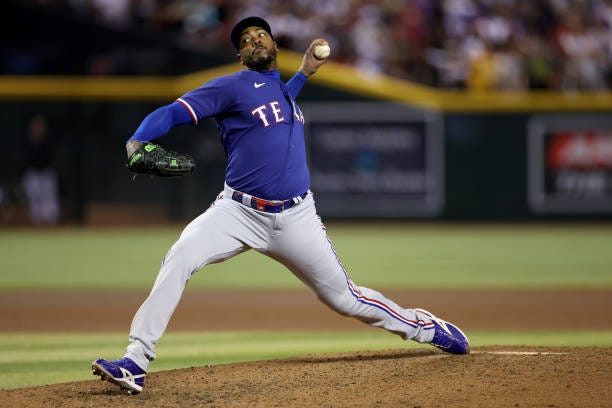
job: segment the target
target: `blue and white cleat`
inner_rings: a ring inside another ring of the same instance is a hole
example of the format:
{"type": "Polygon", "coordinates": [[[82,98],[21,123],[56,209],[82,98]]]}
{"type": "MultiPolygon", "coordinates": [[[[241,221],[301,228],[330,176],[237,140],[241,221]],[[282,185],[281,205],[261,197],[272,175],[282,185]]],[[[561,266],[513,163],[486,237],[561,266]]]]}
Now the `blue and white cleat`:
{"type": "Polygon", "coordinates": [[[428,316],[434,324],[434,328],[435,332],[430,344],[446,352],[454,354],[468,354],[470,351],[469,341],[467,337],[458,327],[435,316],[431,313],[423,309],[415,309],[418,311],[428,316]]]}
{"type": "Polygon", "coordinates": [[[113,383],[126,390],[131,394],[137,394],[142,392],[146,375],[146,371],[142,369],[130,358],[125,357],[118,360],[113,360],[97,359],[92,364],[92,368],[93,374],[101,377],[101,379],[113,383]]]}

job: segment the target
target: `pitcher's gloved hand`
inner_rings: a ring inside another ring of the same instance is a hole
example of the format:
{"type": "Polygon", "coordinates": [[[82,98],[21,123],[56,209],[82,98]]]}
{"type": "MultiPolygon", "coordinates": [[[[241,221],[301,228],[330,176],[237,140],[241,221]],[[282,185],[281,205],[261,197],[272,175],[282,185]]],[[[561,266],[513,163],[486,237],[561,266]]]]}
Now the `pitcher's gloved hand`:
{"type": "Polygon", "coordinates": [[[149,143],[142,143],[142,145],[132,153],[128,160],[127,166],[132,172],[142,174],[148,174],[164,178],[173,177],[180,177],[192,173],[195,168],[195,161],[192,156],[172,151],[167,150],[159,145],[149,143]]]}

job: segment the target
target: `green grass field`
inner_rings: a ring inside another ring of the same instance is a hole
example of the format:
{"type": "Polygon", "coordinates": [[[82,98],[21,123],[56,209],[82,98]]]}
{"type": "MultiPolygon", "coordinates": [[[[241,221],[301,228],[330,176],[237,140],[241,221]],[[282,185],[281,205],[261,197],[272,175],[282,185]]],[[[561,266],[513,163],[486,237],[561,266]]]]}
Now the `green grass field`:
{"type": "MultiPolygon", "coordinates": [[[[463,289],[487,288],[552,289],[575,288],[612,289],[612,225],[500,225],[346,224],[328,224],[328,231],[339,254],[353,279],[361,284],[382,288],[463,289]]],[[[150,289],[165,252],[178,236],[181,226],[108,229],[77,228],[47,229],[0,229],[0,292],[18,290],[87,290],[150,289]]],[[[373,330],[362,332],[307,333],[303,332],[261,333],[240,332],[224,333],[169,333],[162,338],[158,350],[159,360],[151,366],[153,371],[185,367],[296,356],[308,354],[420,346],[414,342],[403,343],[395,336],[373,330]]],[[[57,334],[5,333],[0,331],[0,389],[91,379],[88,356],[119,357],[126,345],[127,333],[79,333],[57,334]]],[[[251,251],[221,264],[212,265],[194,276],[189,284],[191,288],[301,288],[301,283],[282,267],[265,257],[251,251]]],[[[476,332],[470,334],[473,345],[517,345],[612,346],[612,332],[476,332]]]]}
{"type": "MultiPolygon", "coordinates": [[[[410,288],[612,288],[612,225],[551,225],[543,226],[523,225],[475,226],[471,225],[351,224],[328,225],[328,232],[338,253],[353,279],[361,284],[379,287],[410,288]]],[[[157,273],[161,261],[167,250],[178,237],[182,226],[153,228],[96,229],[82,228],[51,230],[0,230],[0,256],[3,261],[0,273],[0,290],[60,289],[64,290],[149,289],[157,273]]],[[[303,285],[280,265],[253,250],[222,263],[208,266],[193,277],[189,285],[193,288],[235,288],[246,289],[269,288],[297,288],[303,285]]]]}

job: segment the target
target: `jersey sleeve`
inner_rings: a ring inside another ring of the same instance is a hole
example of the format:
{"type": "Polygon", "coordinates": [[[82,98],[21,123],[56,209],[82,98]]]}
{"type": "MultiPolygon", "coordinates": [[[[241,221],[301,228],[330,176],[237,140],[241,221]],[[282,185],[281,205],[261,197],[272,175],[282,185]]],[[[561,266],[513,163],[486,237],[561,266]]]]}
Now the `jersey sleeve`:
{"type": "Polygon", "coordinates": [[[296,99],[306,81],[307,81],[308,77],[298,71],[292,78],[287,81],[286,85],[292,98],[296,99]]]}
{"type": "Polygon", "coordinates": [[[156,139],[169,132],[174,127],[181,125],[186,124],[191,122],[191,117],[188,111],[178,101],[171,104],[163,106],[155,110],[146,116],[128,142],[134,140],[146,142],[156,139]]]}
{"type": "Polygon", "coordinates": [[[235,99],[234,82],[230,77],[226,76],[214,79],[206,83],[200,87],[190,91],[177,99],[177,102],[183,105],[187,110],[191,116],[192,122],[196,125],[202,118],[213,117],[230,109],[232,104],[235,99]]]}

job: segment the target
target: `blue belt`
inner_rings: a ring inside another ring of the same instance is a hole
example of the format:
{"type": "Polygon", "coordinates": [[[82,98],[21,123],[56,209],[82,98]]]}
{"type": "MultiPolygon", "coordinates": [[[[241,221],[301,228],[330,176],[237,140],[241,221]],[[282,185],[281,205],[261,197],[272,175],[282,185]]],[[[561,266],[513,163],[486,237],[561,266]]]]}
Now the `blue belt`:
{"type": "Polygon", "coordinates": [[[231,196],[233,200],[245,205],[249,205],[255,210],[271,213],[278,213],[288,209],[301,202],[307,196],[308,192],[306,192],[294,198],[281,201],[270,201],[247,195],[246,201],[244,199],[246,194],[234,190],[231,196]]]}

